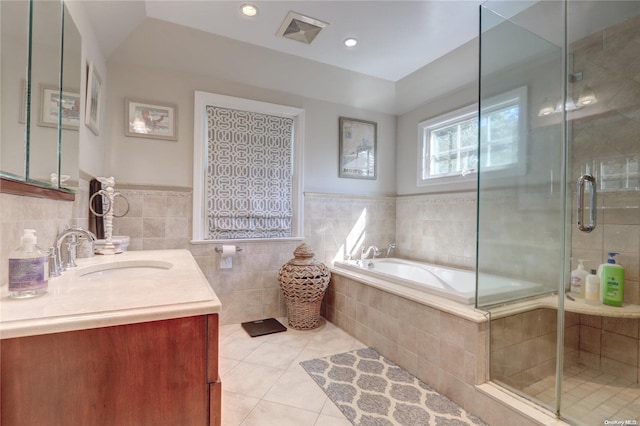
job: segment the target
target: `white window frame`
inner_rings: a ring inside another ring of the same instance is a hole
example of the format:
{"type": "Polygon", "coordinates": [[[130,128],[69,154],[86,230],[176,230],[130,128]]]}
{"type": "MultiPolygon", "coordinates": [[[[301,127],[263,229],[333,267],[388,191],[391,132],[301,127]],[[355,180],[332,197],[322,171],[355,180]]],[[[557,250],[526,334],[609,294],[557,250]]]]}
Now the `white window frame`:
{"type": "Polygon", "coordinates": [[[193,208],[192,243],[197,244],[251,241],[298,240],[303,239],[303,157],[304,135],[304,109],[223,95],[200,91],[195,91],[194,102],[194,154],[193,177],[193,208]],[[282,238],[261,238],[218,240],[206,239],[206,182],[208,135],[208,120],[206,106],[214,106],[223,108],[240,110],[290,118],[294,120],[293,167],[293,210],[292,237],[282,238]]]}
{"type": "MultiPolygon", "coordinates": [[[[464,121],[474,117],[478,118],[478,104],[473,104],[418,123],[418,149],[417,186],[432,188],[435,191],[470,190],[475,188],[477,183],[477,170],[465,173],[440,177],[423,178],[424,173],[423,169],[425,156],[428,155],[428,140],[425,141],[425,132],[430,128],[442,127],[464,121]]],[[[517,99],[519,108],[518,125],[518,154],[516,163],[508,165],[483,169],[483,173],[488,171],[491,178],[497,178],[518,176],[526,173],[526,145],[528,129],[527,86],[522,86],[483,100],[481,105],[483,116],[501,108],[517,99]]],[[[482,131],[481,127],[482,123],[478,122],[478,133],[482,131]]],[[[479,152],[479,162],[482,158],[479,152]]]]}
{"type": "Polygon", "coordinates": [[[423,121],[418,124],[418,145],[417,186],[432,187],[438,191],[453,190],[471,189],[475,187],[477,176],[477,171],[475,170],[467,174],[462,174],[424,178],[424,164],[425,158],[428,158],[429,142],[425,135],[429,129],[433,128],[446,126],[458,123],[478,116],[478,108],[475,103],[439,116],[423,121]]]}
{"type": "MultiPolygon", "coordinates": [[[[496,166],[484,169],[491,172],[486,176],[493,178],[512,177],[526,174],[526,144],[528,133],[528,121],[527,86],[523,86],[494,96],[483,101],[481,105],[482,113],[481,117],[501,108],[505,105],[512,103],[514,99],[518,100],[519,115],[518,120],[518,153],[516,163],[502,166],[496,166]]],[[[482,123],[478,122],[478,131],[482,133],[482,123]]],[[[478,159],[483,158],[481,152],[478,159]]]]}

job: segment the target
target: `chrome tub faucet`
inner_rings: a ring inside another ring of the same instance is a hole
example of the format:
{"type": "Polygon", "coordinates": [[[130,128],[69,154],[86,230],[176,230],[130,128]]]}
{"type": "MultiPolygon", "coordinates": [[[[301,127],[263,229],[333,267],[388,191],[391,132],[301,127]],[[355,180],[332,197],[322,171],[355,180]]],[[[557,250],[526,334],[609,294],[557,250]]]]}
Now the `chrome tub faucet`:
{"type": "Polygon", "coordinates": [[[396,248],[396,243],[390,243],[388,247],[386,252],[386,256],[387,258],[390,257],[391,252],[396,248]]]}
{"type": "Polygon", "coordinates": [[[379,249],[375,246],[371,246],[365,251],[364,247],[362,248],[361,259],[366,259],[370,257],[368,256],[373,256],[370,258],[375,259],[375,257],[380,255],[380,253],[379,249]]]}

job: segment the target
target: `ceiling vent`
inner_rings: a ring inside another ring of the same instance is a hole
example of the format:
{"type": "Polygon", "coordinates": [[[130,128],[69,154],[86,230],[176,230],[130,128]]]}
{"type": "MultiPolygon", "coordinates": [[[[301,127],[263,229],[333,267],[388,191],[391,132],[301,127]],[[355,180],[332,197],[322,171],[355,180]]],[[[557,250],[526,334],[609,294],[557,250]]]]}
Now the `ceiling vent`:
{"type": "Polygon", "coordinates": [[[310,44],[322,30],[329,24],[325,22],[312,18],[290,11],[281,26],[277,33],[278,36],[295,40],[306,44],[310,44]]]}

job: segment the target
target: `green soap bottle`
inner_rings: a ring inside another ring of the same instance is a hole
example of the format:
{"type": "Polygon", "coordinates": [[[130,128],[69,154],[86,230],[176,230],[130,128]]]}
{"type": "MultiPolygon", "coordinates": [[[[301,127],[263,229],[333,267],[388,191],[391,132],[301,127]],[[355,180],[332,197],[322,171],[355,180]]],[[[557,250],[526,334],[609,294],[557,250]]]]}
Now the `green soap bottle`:
{"type": "Polygon", "coordinates": [[[623,267],[615,262],[615,257],[618,253],[612,252],[608,253],[609,259],[607,260],[607,264],[603,265],[601,280],[602,278],[603,303],[610,306],[621,307],[623,302],[624,288],[624,281],[625,271],[623,267]]]}

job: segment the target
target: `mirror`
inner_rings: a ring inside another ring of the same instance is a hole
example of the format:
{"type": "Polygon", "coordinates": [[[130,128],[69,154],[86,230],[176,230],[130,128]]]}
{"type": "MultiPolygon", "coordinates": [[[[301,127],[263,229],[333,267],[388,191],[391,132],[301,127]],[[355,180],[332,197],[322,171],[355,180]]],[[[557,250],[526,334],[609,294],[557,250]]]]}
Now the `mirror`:
{"type": "Polygon", "coordinates": [[[62,85],[62,95],[61,116],[62,124],[60,140],[60,174],[63,178],[60,187],[77,190],[79,174],[79,128],[82,122],[83,115],[80,109],[82,64],[81,57],[81,35],[65,4],[63,11],[64,15],[63,36],[62,85]],[[64,181],[67,175],[69,180],[64,181]]]}
{"type": "Polygon", "coordinates": [[[31,26],[31,55],[29,75],[30,87],[30,110],[27,134],[27,180],[49,185],[51,173],[58,173],[57,161],[58,155],[58,144],[57,113],[56,98],[60,84],[61,60],[62,21],[61,2],[57,1],[32,1],[31,26]]]}
{"type": "Polygon", "coordinates": [[[13,179],[26,180],[26,129],[27,95],[26,91],[29,32],[24,30],[29,27],[29,2],[0,2],[1,54],[1,124],[0,128],[1,136],[0,169],[3,175],[13,179]]]}
{"type": "Polygon", "coordinates": [[[80,114],[81,44],[79,31],[61,0],[22,2],[1,2],[2,51],[2,142],[0,161],[0,174],[5,177],[47,188],[63,188],[67,190],[77,182],[80,114]],[[64,50],[62,47],[64,27],[64,50]]]}

